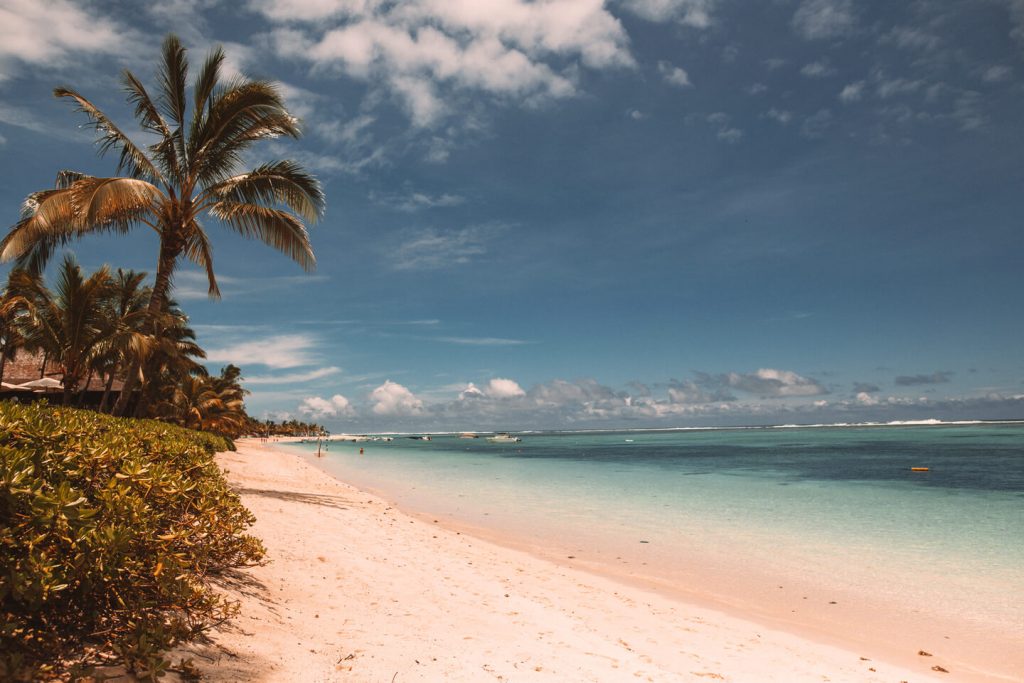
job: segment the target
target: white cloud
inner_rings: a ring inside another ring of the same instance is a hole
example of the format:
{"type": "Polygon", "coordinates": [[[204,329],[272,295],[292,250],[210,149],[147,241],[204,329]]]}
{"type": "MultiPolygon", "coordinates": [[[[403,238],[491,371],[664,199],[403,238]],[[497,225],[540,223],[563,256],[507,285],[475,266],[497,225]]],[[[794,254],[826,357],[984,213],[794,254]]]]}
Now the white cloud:
{"type": "Polygon", "coordinates": [[[866,83],[862,80],[846,85],[838,96],[841,101],[845,103],[849,103],[856,102],[862,99],[866,83]]]}
{"type": "Polygon", "coordinates": [[[686,71],[666,61],[658,61],[658,70],[665,82],[678,87],[690,87],[692,84],[686,71]]]}
{"type": "Polygon", "coordinates": [[[869,393],[867,392],[860,392],[856,394],[856,400],[858,404],[866,406],[871,406],[878,405],[880,401],[869,393]]]}
{"type": "Polygon", "coordinates": [[[1011,67],[1004,65],[995,65],[987,68],[983,73],[982,77],[985,82],[1003,82],[1011,79],[1013,75],[1013,70],[1011,67]]]}
{"type": "Polygon", "coordinates": [[[283,375],[268,375],[245,377],[244,384],[293,384],[311,381],[336,374],[342,371],[340,367],[333,366],[315,369],[305,372],[292,373],[283,375]]]}
{"type": "Polygon", "coordinates": [[[822,109],[812,115],[807,117],[804,121],[801,127],[801,134],[805,137],[813,139],[823,137],[825,133],[833,124],[833,117],[831,111],[827,109],[822,109]]]}
{"type": "Polygon", "coordinates": [[[806,378],[792,371],[763,368],[754,373],[742,374],[733,372],[726,375],[727,384],[732,388],[765,397],[813,396],[828,393],[826,389],[812,379],[806,378]]]}
{"type": "Polygon", "coordinates": [[[823,59],[806,64],[801,68],[800,72],[803,76],[811,78],[823,78],[833,75],[837,73],[836,69],[832,67],[827,59],[823,59]]]}
{"type": "MultiPolygon", "coordinates": [[[[217,282],[223,298],[226,299],[257,294],[272,290],[277,291],[287,287],[301,286],[306,287],[316,282],[323,282],[329,279],[326,275],[303,274],[302,275],[246,278],[222,275],[217,275],[217,282]]],[[[208,279],[205,271],[191,270],[180,270],[174,274],[172,296],[179,301],[208,299],[208,279]]]]}
{"type": "Polygon", "coordinates": [[[391,254],[391,266],[398,270],[430,270],[446,268],[458,264],[465,264],[487,253],[487,243],[498,230],[498,226],[485,225],[445,231],[430,228],[421,231],[397,247],[391,254]]]}
{"type": "Polygon", "coordinates": [[[489,337],[449,337],[431,337],[430,340],[441,342],[461,345],[478,346],[511,346],[529,344],[530,342],[523,340],[505,338],[489,337]]]}
{"type": "Polygon", "coordinates": [[[913,80],[901,78],[896,78],[892,79],[885,79],[880,82],[877,87],[877,94],[882,98],[888,98],[897,95],[908,93],[916,92],[926,84],[923,80],[913,80]]]}
{"type": "Polygon", "coordinates": [[[355,411],[348,399],[339,394],[335,394],[329,399],[318,397],[308,397],[302,400],[298,408],[299,412],[304,415],[308,415],[314,418],[339,417],[349,417],[354,415],[355,411]]]}
{"type": "Polygon", "coordinates": [[[628,11],[642,18],[655,22],[662,22],[673,21],[696,28],[706,28],[712,23],[711,15],[716,3],[714,0],[619,0],[618,4],[628,11]]]}
{"type": "Polygon", "coordinates": [[[292,368],[317,364],[314,350],[317,346],[316,339],[310,335],[302,334],[286,334],[214,348],[207,349],[207,362],[230,362],[243,367],[254,364],[275,368],[292,368]]]}
{"type": "Polygon", "coordinates": [[[277,27],[270,38],[284,54],[312,62],[319,72],[337,70],[390,92],[401,103],[416,127],[433,127],[455,110],[452,94],[481,91],[527,105],[577,94],[572,70],[565,68],[564,59],[576,60],[590,69],[631,68],[635,65],[622,24],[596,0],[552,0],[548,2],[527,2],[523,0],[494,0],[486,3],[444,0],[415,0],[403,3],[363,2],[320,2],[290,12],[277,3],[257,2],[255,7],[274,22],[293,22],[290,28],[277,27]],[[296,22],[326,22],[327,29],[317,36],[296,22]]]}
{"type": "Polygon", "coordinates": [[[751,95],[758,95],[765,92],[769,89],[765,84],[761,83],[754,83],[746,88],[747,93],[751,95]]]}
{"type": "Polygon", "coordinates": [[[780,110],[772,107],[765,115],[769,118],[783,125],[789,124],[793,118],[793,113],[787,110],[780,110]]]}
{"type": "Polygon", "coordinates": [[[731,144],[736,144],[741,140],[744,134],[742,130],[734,127],[722,127],[717,133],[717,138],[731,144]]]}
{"type": "Polygon", "coordinates": [[[804,0],[795,13],[792,22],[795,29],[805,38],[811,40],[837,38],[848,34],[853,31],[856,26],[856,21],[851,0],[804,0]]]}
{"type": "Polygon", "coordinates": [[[384,194],[371,192],[370,199],[380,205],[408,213],[416,212],[424,209],[453,207],[462,205],[466,201],[464,197],[455,194],[443,193],[439,195],[431,195],[427,193],[416,191],[403,194],[384,194]]]}
{"type": "Polygon", "coordinates": [[[373,403],[372,410],[374,414],[382,416],[406,416],[422,414],[424,409],[423,402],[404,386],[388,380],[371,392],[370,399],[373,403]]]}
{"type": "Polygon", "coordinates": [[[881,42],[894,44],[903,49],[915,49],[927,51],[936,49],[941,43],[939,38],[918,28],[908,27],[895,27],[888,33],[882,37],[881,42]]]}
{"type": "Polygon", "coordinates": [[[46,3],[35,0],[7,0],[0,7],[0,81],[13,76],[17,63],[54,67],[70,63],[90,54],[120,54],[136,52],[138,47],[134,32],[109,19],[92,14],[86,5],[65,0],[52,0],[46,3]]]}
{"type": "Polygon", "coordinates": [[[499,378],[494,378],[489,381],[484,393],[493,398],[502,399],[514,398],[525,396],[525,392],[518,383],[511,379],[499,378]]]}
{"type": "Polygon", "coordinates": [[[482,399],[486,397],[485,393],[477,387],[473,383],[469,383],[465,388],[460,391],[459,398],[460,401],[467,400],[482,399]]]}

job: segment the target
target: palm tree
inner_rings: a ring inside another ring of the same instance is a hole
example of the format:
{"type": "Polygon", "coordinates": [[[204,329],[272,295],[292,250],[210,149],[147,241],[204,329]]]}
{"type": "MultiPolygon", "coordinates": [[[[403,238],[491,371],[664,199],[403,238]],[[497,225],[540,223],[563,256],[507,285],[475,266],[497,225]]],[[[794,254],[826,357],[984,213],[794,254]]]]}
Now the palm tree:
{"type": "Polygon", "coordinates": [[[151,288],[143,285],[147,273],[119,268],[113,278],[113,294],[106,311],[105,330],[105,342],[94,363],[95,369],[105,380],[104,390],[98,409],[102,413],[106,409],[114,380],[119,375],[123,377],[136,360],[147,354],[153,343],[150,326],[146,324],[147,304],[151,297],[151,288]]]}
{"type": "Polygon", "coordinates": [[[195,332],[188,326],[188,316],[170,299],[167,307],[154,321],[155,335],[149,338],[150,344],[144,349],[140,372],[144,382],[135,407],[134,416],[139,417],[152,416],[159,401],[184,381],[193,376],[205,377],[208,371],[195,359],[205,359],[206,353],[196,342],[195,332]]]}
{"type": "MultiPolygon", "coordinates": [[[[153,228],[159,239],[157,270],[147,311],[153,321],[166,304],[176,266],[183,256],[206,270],[211,298],[220,296],[213,269],[212,245],[199,219],[208,215],[244,237],[259,240],[286,254],[308,271],[316,265],[305,224],[315,222],[324,212],[324,198],[319,182],[294,161],[273,161],[241,173],[242,155],[257,141],[283,136],[300,137],[299,121],[288,112],[276,87],[268,81],[235,79],[222,84],[220,71],[225,57],[221,47],[212,50],[195,79],[191,108],[187,97],[188,63],[185,50],[176,36],[170,34],[164,41],[155,99],[128,69],[121,79],[142,130],[156,138],[147,148],[140,147],[94,104],[71,88],[56,88],[54,96],[72,99],[97,131],[100,153],[118,151],[117,177],[97,177],[61,170],[54,189],[35,192],[24,201],[21,218],[0,244],[0,261],[16,259],[18,266],[38,274],[57,248],[86,234],[101,232],[123,233],[141,224],[153,228]]],[[[138,364],[130,371],[114,412],[122,415],[138,378],[138,364]]]]}
{"type": "Polygon", "coordinates": [[[55,359],[60,365],[63,375],[63,403],[68,406],[73,392],[87,374],[106,337],[104,324],[107,306],[113,294],[113,283],[106,265],[86,279],[72,256],[67,255],[58,272],[55,290],[50,291],[40,277],[21,270],[11,271],[8,287],[10,298],[3,311],[15,314],[15,322],[28,348],[42,349],[47,357],[55,359]]]}

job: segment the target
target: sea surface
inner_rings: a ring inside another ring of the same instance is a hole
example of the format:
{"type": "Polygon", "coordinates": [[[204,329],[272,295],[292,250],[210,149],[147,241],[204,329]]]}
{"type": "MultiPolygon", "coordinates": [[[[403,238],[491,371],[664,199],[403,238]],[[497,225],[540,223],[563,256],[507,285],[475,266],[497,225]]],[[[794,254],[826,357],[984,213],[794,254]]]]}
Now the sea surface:
{"type": "Polygon", "coordinates": [[[406,510],[506,540],[521,548],[725,607],[810,629],[827,637],[862,629],[864,643],[881,634],[894,644],[912,633],[955,661],[1002,679],[1024,678],[1024,423],[787,427],[662,431],[523,433],[521,443],[499,443],[434,434],[429,442],[396,435],[391,442],[332,443],[316,458],[317,444],[295,444],[311,461],[347,482],[380,494],[406,510]]]}

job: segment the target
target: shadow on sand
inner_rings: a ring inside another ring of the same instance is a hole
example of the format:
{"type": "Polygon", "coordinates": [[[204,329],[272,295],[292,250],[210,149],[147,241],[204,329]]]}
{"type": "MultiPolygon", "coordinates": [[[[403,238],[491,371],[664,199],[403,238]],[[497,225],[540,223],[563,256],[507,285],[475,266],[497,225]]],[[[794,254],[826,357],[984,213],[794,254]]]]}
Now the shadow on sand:
{"type": "Polygon", "coordinates": [[[292,502],[331,507],[339,509],[346,509],[353,504],[353,501],[337,496],[291,491],[245,488],[233,488],[235,492],[242,496],[249,495],[271,498],[292,502]]]}

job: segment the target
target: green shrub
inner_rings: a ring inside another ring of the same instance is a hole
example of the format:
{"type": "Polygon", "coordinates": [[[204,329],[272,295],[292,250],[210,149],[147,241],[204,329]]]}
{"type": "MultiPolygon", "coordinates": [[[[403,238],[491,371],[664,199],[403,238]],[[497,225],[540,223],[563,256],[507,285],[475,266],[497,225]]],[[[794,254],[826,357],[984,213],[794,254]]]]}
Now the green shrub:
{"type": "Polygon", "coordinates": [[[230,440],[154,421],[119,419],[87,411],[0,402],[0,680],[32,680],[83,673],[99,662],[121,661],[139,676],[155,679],[169,666],[161,653],[177,644],[194,638],[209,626],[229,617],[236,607],[211,590],[210,579],[227,569],[259,562],[264,552],[259,540],[243,533],[255,519],[229,487],[212,457],[215,450],[234,449],[230,440]]]}

